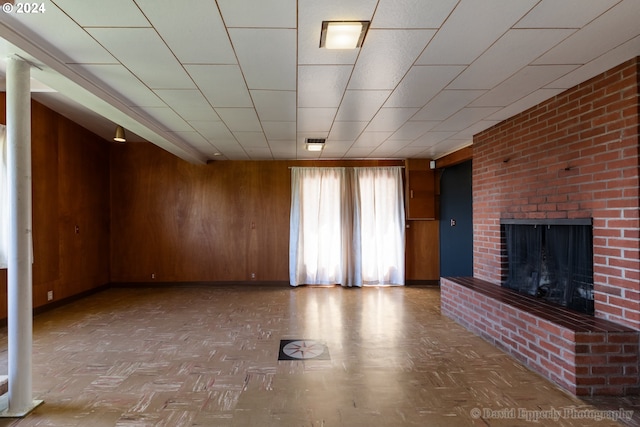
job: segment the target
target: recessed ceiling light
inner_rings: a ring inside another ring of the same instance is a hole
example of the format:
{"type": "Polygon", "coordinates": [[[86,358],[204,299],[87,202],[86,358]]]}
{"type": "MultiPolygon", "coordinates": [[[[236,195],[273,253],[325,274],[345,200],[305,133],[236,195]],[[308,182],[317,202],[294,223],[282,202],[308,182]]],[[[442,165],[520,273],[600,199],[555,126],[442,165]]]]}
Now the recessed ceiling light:
{"type": "Polygon", "coordinates": [[[322,24],[320,47],[328,49],[354,49],[362,46],[370,21],[323,21],[322,24]]]}

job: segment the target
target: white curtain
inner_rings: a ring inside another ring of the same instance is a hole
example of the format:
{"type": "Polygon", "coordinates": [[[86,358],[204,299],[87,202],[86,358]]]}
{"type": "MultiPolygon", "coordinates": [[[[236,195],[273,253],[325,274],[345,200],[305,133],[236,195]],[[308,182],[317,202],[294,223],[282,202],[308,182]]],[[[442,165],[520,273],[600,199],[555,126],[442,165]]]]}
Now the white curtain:
{"type": "Polygon", "coordinates": [[[354,228],[353,237],[354,271],[353,282],[354,286],[371,285],[404,285],[405,243],[405,217],[403,192],[402,169],[397,167],[387,168],[354,168],[354,228]]]}
{"type": "Polygon", "coordinates": [[[345,248],[345,242],[348,237],[343,224],[347,215],[347,206],[344,202],[347,192],[344,168],[292,168],[292,202],[290,220],[290,281],[291,285],[307,284],[330,285],[347,283],[347,252],[345,248]]]}
{"type": "Polygon", "coordinates": [[[0,124],[0,268],[7,268],[8,260],[9,228],[9,192],[7,162],[6,126],[0,124]]]}
{"type": "Polygon", "coordinates": [[[289,272],[291,285],[328,285],[339,284],[345,286],[382,285],[404,285],[404,211],[401,168],[292,168],[292,198],[290,222],[289,272]]]}

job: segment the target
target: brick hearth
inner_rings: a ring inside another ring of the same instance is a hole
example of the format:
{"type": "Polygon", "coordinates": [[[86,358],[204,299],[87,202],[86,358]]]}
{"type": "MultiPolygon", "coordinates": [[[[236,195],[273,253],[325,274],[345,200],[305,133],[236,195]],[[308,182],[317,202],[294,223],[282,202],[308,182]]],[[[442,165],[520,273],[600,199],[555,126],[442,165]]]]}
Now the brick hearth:
{"type": "MultiPolygon", "coordinates": [[[[473,149],[473,169],[474,277],[498,288],[507,276],[506,249],[500,219],[522,219],[529,220],[591,218],[593,226],[594,317],[628,327],[637,332],[640,328],[640,204],[639,107],[640,57],[636,57],[474,136],[473,149]]],[[[562,352],[559,361],[574,366],[563,370],[570,372],[574,368],[577,376],[584,375],[581,358],[601,358],[605,356],[594,354],[614,343],[582,342],[579,334],[575,344],[577,361],[572,359],[571,352],[562,352]]],[[[558,379],[559,384],[577,393],[617,393],[613,384],[599,384],[583,389],[583,384],[558,379]]],[[[638,393],[638,343],[636,339],[636,365],[623,368],[625,378],[635,376],[635,383],[618,384],[625,393],[638,393]]],[[[535,369],[541,369],[531,362],[548,350],[541,346],[536,356],[530,355],[523,358],[535,369]]],[[[479,310],[472,316],[483,316],[479,323],[491,321],[491,311],[479,310]]],[[[619,367],[606,365],[596,368],[618,376],[619,367]]],[[[531,341],[529,349],[548,332],[541,329],[531,341]]],[[[460,298],[473,290],[463,287],[451,298],[460,298]]],[[[502,324],[504,328],[517,328],[517,324],[502,324]]],[[[493,310],[500,301],[490,302],[493,310]]],[[[590,375],[596,375],[591,367],[590,375]]]]}
{"type": "Polygon", "coordinates": [[[576,395],[621,395],[638,394],[640,386],[640,379],[638,375],[639,351],[639,334],[634,329],[557,306],[553,306],[533,297],[520,295],[513,291],[479,279],[469,278],[443,278],[441,285],[441,304],[442,312],[511,355],[550,380],[576,395]]]}

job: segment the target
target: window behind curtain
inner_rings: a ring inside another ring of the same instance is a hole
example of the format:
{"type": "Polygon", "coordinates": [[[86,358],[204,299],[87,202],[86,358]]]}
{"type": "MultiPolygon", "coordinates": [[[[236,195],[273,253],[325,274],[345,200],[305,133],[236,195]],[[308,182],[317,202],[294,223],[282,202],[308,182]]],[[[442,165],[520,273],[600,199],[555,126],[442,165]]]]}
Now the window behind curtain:
{"type": "Polygon", "coordinates": [[[354,284],[358,286],[370,284],[377,284],[404,285],[404,260],[405,235],[404,210],[402,176],[402,169],[397,168],[354,168],[355,179],[354,244],[355,259],[354,274],[354,284]]]}
{"type": "Polygon", "coordinates": [[[342,203],[345,191],[345,168],[292,168],[292,200],[290,240],[290,284],[318,284],[323,285],[346,284],[346,253],[344,248],[345,232],[343,225],[346,206],[342,203]]]}
{"type": "Polygon", "coordinates": [[[398,168],[292,168],[292,197],[290,243],[290,282],[292,286],[303,284],[339,284],[347,286],[360,286],[370,284],[404,285],[404,210],[402,180],[402,170],[398,168]]]}

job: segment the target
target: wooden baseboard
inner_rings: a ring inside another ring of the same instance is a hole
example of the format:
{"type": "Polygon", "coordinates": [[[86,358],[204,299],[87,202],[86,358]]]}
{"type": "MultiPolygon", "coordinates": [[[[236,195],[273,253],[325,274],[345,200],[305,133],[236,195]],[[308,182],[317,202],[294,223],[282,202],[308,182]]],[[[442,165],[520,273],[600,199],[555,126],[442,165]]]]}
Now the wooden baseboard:
{"type": "Polygon", "coordinates": [[[111,283],[109,287],[120,288],[151,287],[172,287],[207,286],[243,286],[247,287],[260,286],[266,286],[289,287],[289,281],[203,281],[181,282],[161,282],[153,281],[151,282],[123,282],[111,283]]]}
{"type": "Polygon", "coordinates": [[[431,287],[437,287],[441,284],[439,280],[406,280],[405,283],[406,286],[417,287],[422,287],[426,286],[431,287]]]}

